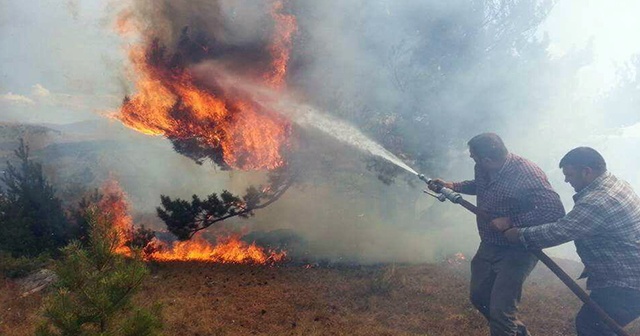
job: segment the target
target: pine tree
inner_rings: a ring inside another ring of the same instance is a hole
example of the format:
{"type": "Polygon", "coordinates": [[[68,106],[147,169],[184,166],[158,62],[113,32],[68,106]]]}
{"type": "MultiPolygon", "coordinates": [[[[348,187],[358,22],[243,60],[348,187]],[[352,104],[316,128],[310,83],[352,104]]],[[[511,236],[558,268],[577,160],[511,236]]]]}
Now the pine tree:
{"type": "Polygon", "coordinates": [[[43,174],[42,165],[31,160],[29,156],[29,147],[20,138],[20,146],[14,152],[19,162],[18,166],[8,162],[4,174],[0,179],[5,188],[0,188],[0,229],[2,233],[0,237],[0,249],[9,252],[15,256],[33,256],[46,252],[55,254],[58,249],[67,243],[69,236],[69,224],[65,216],[60,199],[56,197],[54,188],[43,174]]]}
{"type": "Polygon", "coordinates": [[[38,329],[37,335],[154,335],[159,333],[161,323],[158,317],[159,306],[149,310],[135,307],[130,300],[148,273],[147,269],[139,256],[129,258],[116,254],[115,250],[120,244],[118,234],[108,216],[98,213],[95,207],[87,213],[87,221],[90,226],[88,244],[83,245],[76,241],[63,249],[64,258],[58,262],[55,269],[59,278],[56,291],[45,302],[44,316],[46,319],[38,329]]]}
{"type": "Polygon", "coordinates": [[[296,181],[297,173],[290,171],[287,166],[269,173],[269,186],[250,186],[242,198],[226,190],[219,194],[213,193],[203,200],[196,195],[192,196],[191,202],[178,198],[174,199],[165,195],[161,195],[161,206],[156,208],[159,218],[165,222],[167,229],[180,240],[189,240],[198,232],[207,228],[214,224],[235,216],[246,218],[254,215],[253,211],[266,207],[278,200],[296,181]]]}

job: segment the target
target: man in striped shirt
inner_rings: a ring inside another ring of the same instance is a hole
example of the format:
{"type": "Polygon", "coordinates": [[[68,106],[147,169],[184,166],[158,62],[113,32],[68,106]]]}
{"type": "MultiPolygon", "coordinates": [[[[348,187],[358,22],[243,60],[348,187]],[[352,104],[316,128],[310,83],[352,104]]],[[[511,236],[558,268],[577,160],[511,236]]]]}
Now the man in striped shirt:
{"type": "MultiPolygon", "coordinates": [[[[615,320],[623,327],[640,316],[640,199],[627,182],[618,179],[607,171],[605,160],[597,151],[588,147],[578,147],[567,153],[560,162],[566,182],[570,183],[576,192],[573,198],[575,202],[574,208],[564,217],[554,222],[538,226],[522,228],[511,226],[516,218],[497,218],[491,224],[496,231],[504,231],[505,237],[511,242],[532,249],[537,249],[554,246],[573,240],[576,246],[577,252],[586,266],[582,276],[587,277],[587,288],[591,290],[590,296],[615,320]]],[[[579,336],[597,336],[615,335],[586,304],[581,309],[576,318],[576,328],[579,336]]]]}
{"type": "MultiPolygon", "coordinates": [[[[470,155],[475,162],[475,180],[453,183],[437,180],[435,181],[458,192],[477,196],[477,207],[493,218],[511,216],[516,227],[528,227],[554,221],[564,216],[564,209],[557,193],[553,190],[544,173],[539,167],[530,161],[509,152],[498,135],[491,133],[484,133],[473,138],[468,142],[470,155]]],[[[517,309],[521,296],[523,283],[536,264],[538,260],[521,246],[511,246],[502,233],[491,230],[489,219],[477,215],[477,225],[481,240],[478,250],[471,263],[471,275],[470,292],[471,302],[488,320],[492,336],[529,335],[525,326],[517,317],[517,309]]]]}

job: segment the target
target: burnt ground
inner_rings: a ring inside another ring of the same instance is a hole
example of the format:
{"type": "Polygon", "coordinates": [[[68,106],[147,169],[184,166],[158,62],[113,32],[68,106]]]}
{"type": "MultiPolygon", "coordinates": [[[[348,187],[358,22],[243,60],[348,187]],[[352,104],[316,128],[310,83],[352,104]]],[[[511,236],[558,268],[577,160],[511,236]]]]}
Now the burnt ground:
{"type": "MultiPolygon", "coordinates": [[[[191,263],[167,263],[151,265],[152,272],[134,301],[146,306],[161,302],[166,335],[468,335],[488,335],[488,330],[483,319],[467,301],[468,261],[451,260],[434,264],[406,265],[376,265],[370,266],[340,265],[306,268],[302,265],[280,267],[191,263]]],[[[522,317],[534,335],[574,335],[572,322],[581,302],[540,264],[527,283],[521,308],[522,317]]],[[[30,335],[37,323],[37,312],[42,300],[42,293],[20,298],[18,287],[13,280],[1,279],[0,284],[0,335],[30,335]]],[[[573,275],[579,272],[578,264],[564,261],[560,264],[573,275]]],[[[640,322],[637,321],[629,330],[632,335],[640,335],[640,322]]]]}

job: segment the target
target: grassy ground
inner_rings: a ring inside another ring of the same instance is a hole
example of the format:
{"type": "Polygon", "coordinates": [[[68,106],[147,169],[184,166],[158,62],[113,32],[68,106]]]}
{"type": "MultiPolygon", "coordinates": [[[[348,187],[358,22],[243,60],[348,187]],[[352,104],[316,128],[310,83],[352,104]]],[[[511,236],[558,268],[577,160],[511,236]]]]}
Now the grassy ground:
{"type": "MultiPolygon", "coordinates": [[[[143,306],[160,301],[163,305],[163,316],[166,335],[428,335],[442,336],[455,335],[487,335],[488,331],[483,318],[471,307],[467,300],[468,262],[443,263],[436,264],[367,266],[325,268],[281,267],[261,267],[237,265],[219,265],[192,263],[172,263],[152,265],[152,274],[144,284],[135,301],[143,306]]],[[[579,301],[540,264],[527,283],[521,308],[523,319],[534,335],[573,335],[573,317],[580,305],[579,301]]],[[[30,335],[37,321],[38,308],[43,298],[39,293],[19,299],[19,289],[12,280],[2,279],[0,283],[0,335],[30,335]]],[[[636,322],[629,333],[640,336],[640,323],[636,322]]]]}

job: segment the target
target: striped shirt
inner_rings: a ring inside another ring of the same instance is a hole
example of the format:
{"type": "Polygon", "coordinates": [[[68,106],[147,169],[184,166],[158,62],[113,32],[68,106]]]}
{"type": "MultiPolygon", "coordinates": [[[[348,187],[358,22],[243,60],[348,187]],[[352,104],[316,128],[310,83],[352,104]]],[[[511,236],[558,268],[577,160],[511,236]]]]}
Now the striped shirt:
{"type": "MultiPolygon", "coordinates": [[[[517,155],[509,153],[505,163],[501,169],[493,178],[476,164],[474,180],[453,183],[453,190],[462,193],[477,196],[477,204],[478,208],[489,214],[492,218],[503,217],[511,217],[514,226],[519,227],[533,226],[555,221],[564,216],[565,212],[559,196],[552,188],[544,172],[534,163],[517,155]]],[[[491,229],[489,225],[490,221],[477,215],[476,219],[481,241],[504,246],[510,245],[502,233],[491,229]]]]}
{"type": "Polygon", "coordinates": [[[577,252],[585,266],[584,276],[588,276],[587,289],[613,287],[622,287],[640,290],[640,199],[627,182],[618,179],[607,171],[574,196],[575,206],[567,215],[556,222],[520,230],[520,240],[528,248],[541,248],[554,246],[574,240],[577,252]]]}

